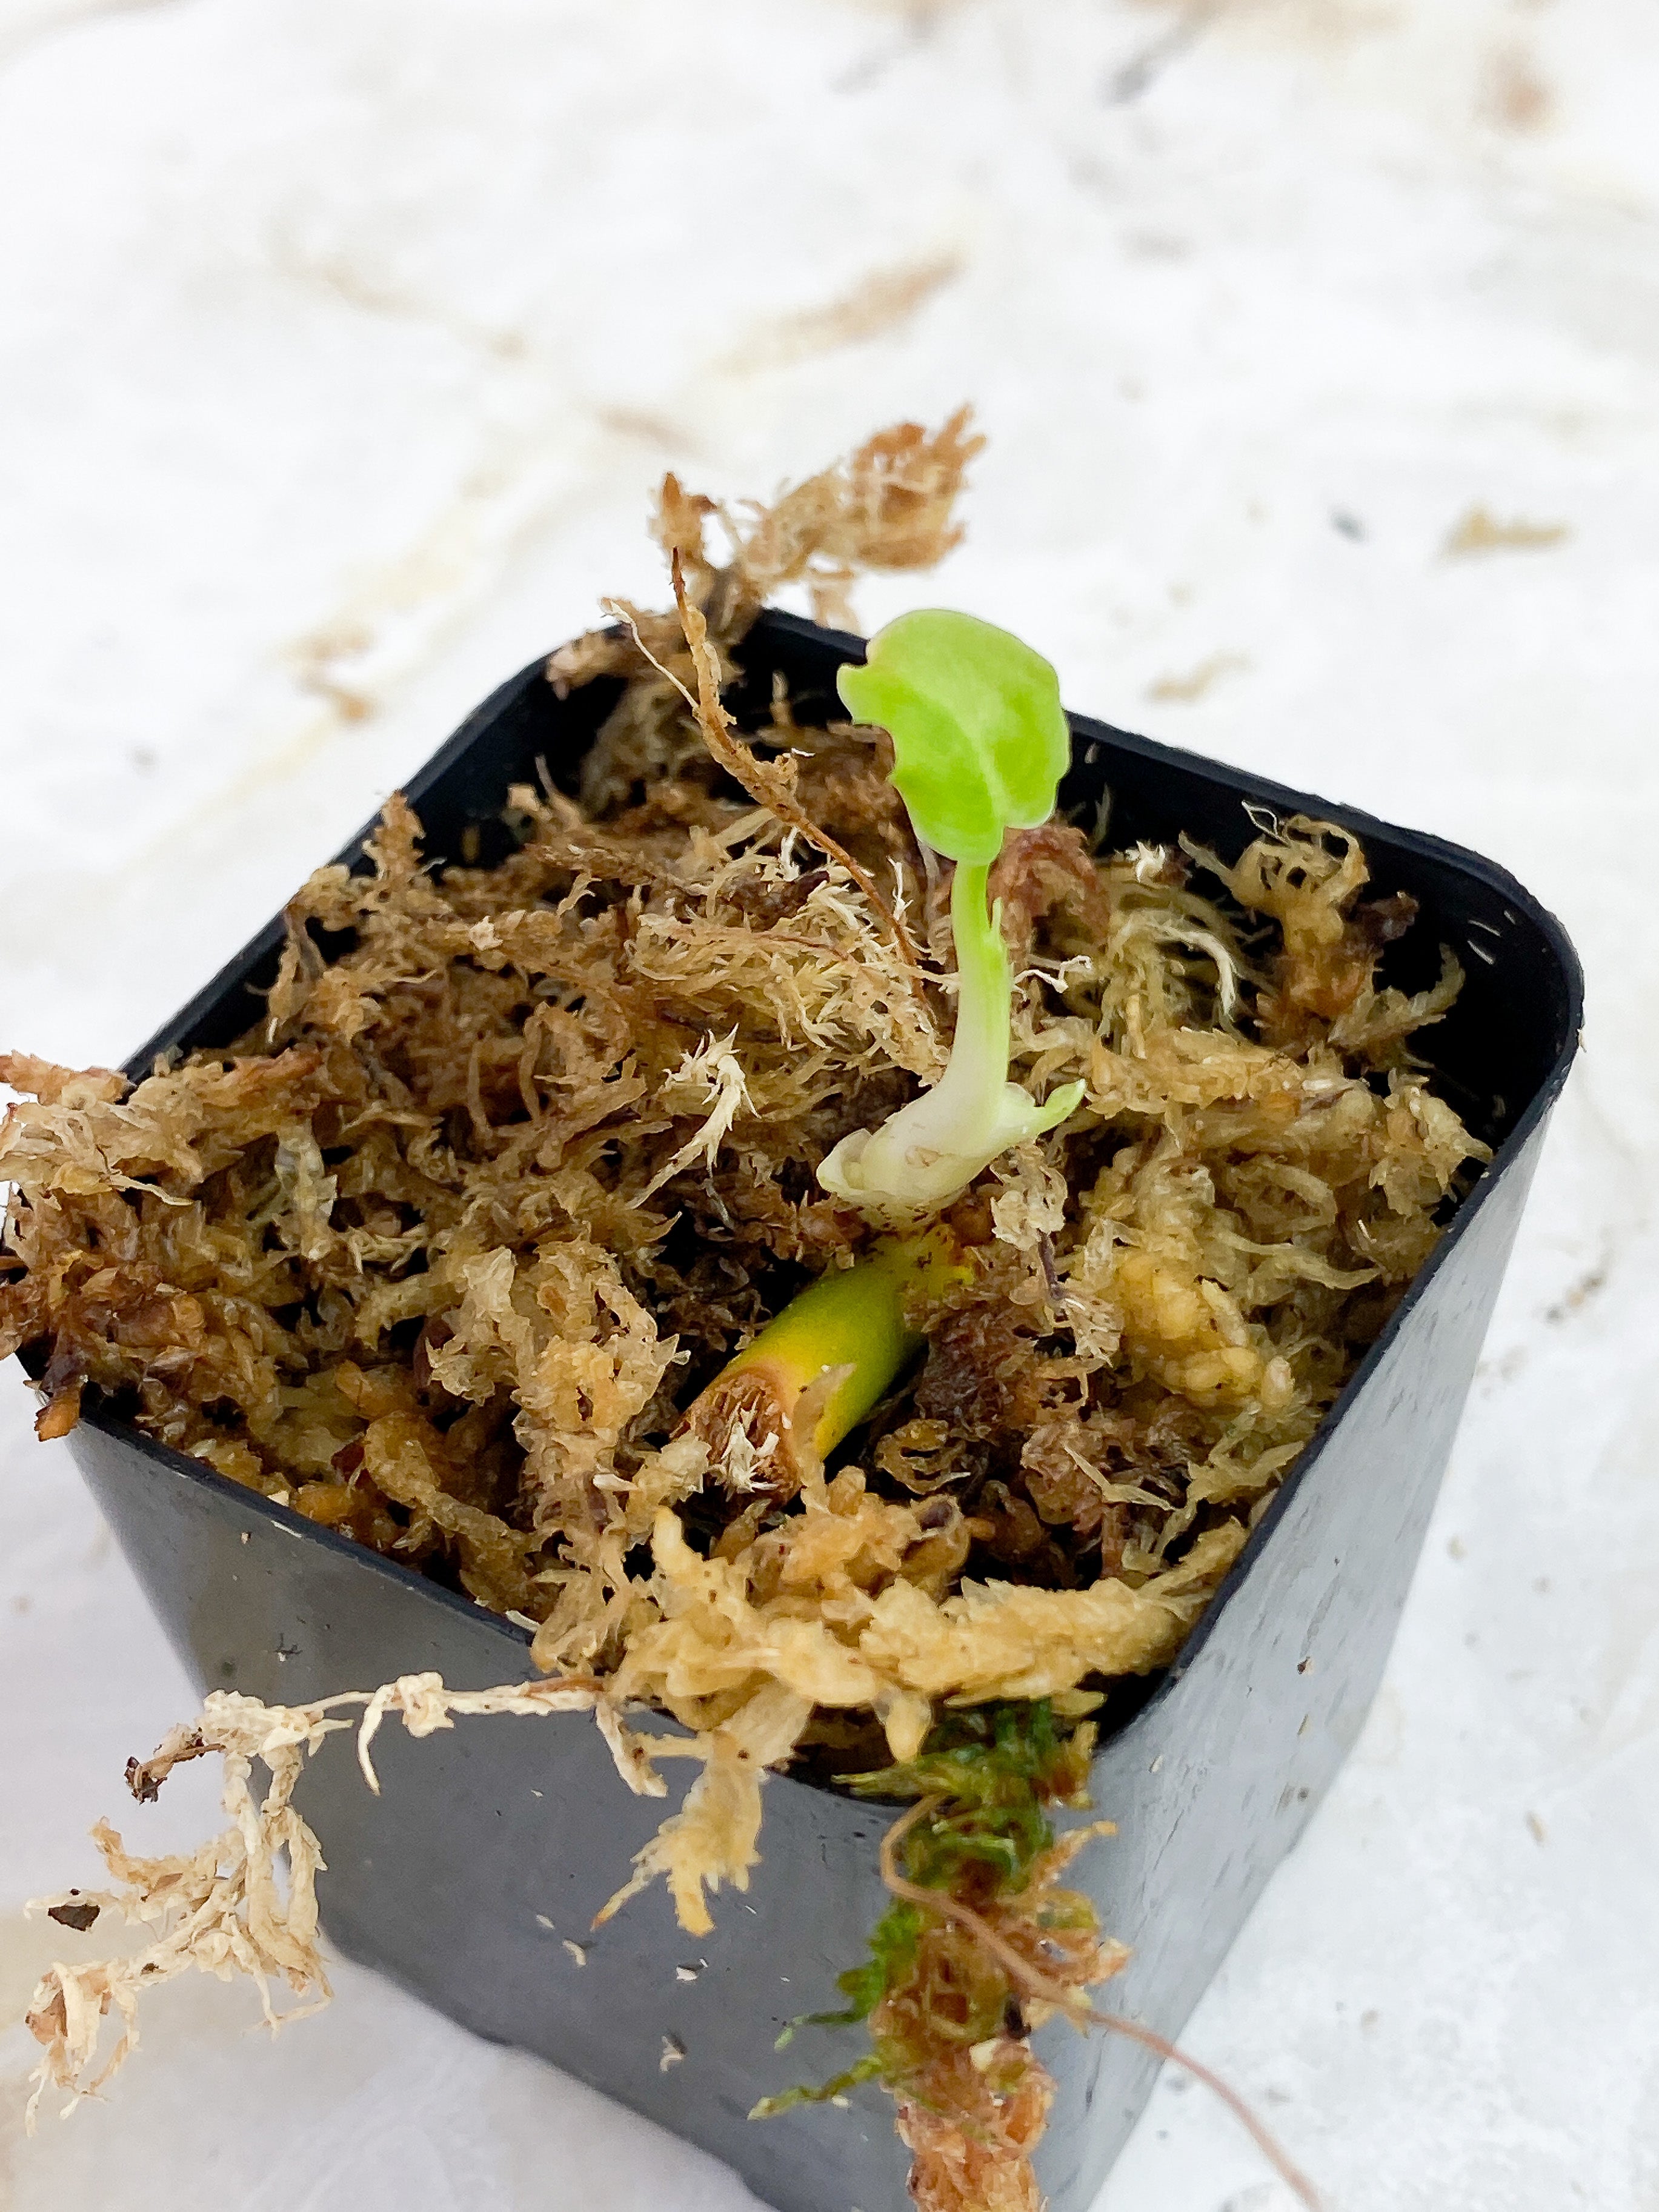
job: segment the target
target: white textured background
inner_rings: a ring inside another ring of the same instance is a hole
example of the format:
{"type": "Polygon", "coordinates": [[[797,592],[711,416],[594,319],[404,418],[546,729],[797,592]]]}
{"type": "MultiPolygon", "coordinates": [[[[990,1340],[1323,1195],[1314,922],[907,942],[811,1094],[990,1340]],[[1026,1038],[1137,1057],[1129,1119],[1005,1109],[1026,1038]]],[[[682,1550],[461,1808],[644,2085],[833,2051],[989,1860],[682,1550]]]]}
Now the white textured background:
{"type": "MultiPolygon", "coordinates": [[[[1361,1748],[1189,2028],[1190,2044],[1256,2098],[1342,2212],[1655,2212],[1659,2206],[1659,1773],[1656,1000],[1654,700],[1659,672],[1659,11],[1650,0],[0,0],[0,744],[5,812],[0,1040],[70,1060],[121,1057],[508,671],[586,623],[600,590],[658,587],[641,526],[656,473],[739,495],[812,467],[881,421],[975,400],[993,439],[941,595],[1018,627],[1057,659],[1073,704],[1467,842],[1505,862],[1568,920],[1590,971],[1590,1047],[1562,1112],[1389,1676],[1361,1748]],[[1474,511],[1531,543],[1449,550],[1474,511]]],[[[0,2203],[9,2212],[736,2211],[751,2201],[724,2171],[531,2061],[482,2045],[353,1970],[331,2013],[270,2045],[248,2033],[249,1997],[205,1982],[168,1992],[108,2106],[22,2137],[22,2032],[0,2036],[0,2203]]],[[[119,1769],[191,1700],[61,1453],[29,1442],[26,1392],[0,1387],[0,2017],[14,2020],[51,1942],[14,1908],[94,1870],[85,1826],[120,1801],[119,1769]]],[[[1167,2081],[1102,2200],[1102,2212],[1281,2212],[1290,2201],[1203,2094],[1167,2081]]],[[[143,1846],[196,1833],[211,1808],[194,1775],[127,1827],[143,1846]]],[[[867,622],[915,592],[868,591],[867,622]]]]}

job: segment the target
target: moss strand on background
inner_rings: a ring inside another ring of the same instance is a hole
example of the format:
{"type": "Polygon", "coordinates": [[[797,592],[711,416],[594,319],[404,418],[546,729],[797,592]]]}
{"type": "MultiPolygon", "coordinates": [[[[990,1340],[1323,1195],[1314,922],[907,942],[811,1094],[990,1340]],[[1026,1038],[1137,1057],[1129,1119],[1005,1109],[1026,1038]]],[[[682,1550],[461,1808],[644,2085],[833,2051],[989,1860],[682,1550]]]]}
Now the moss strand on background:
{"type": "Polygon", "coordinates": [[[836,2100],[862,2082],[878,2081],[896,2100],[898,2131],[914,2154],[909,2191],[921,2212],[1035,2212],[1042,2201],[1030,2160],[1053,2092],[1052,2080],[1029,2046],[1029,2031],[1052,2015],[1127,2036],[1192,2073],[1225,2103],[1303,2204],[1319,2212],[1318,2195],[1241,2097],[1215,2075],[1142,2024],[1097,2010],[1083,1993],[1118,1971],[1128,1954],[1102,1932],[1091,1899],[1057,1883],[1059,1875],[1085,1844],[1115,1832],[1109,1820],[1088,1824],[1057,1838],[1048,1808],[1085,1809],[1095,1727],[1085,1720],[1057,1725],[1053,1700],[992,1704],[951,1717],[932,1733],[917,1759],[849,1779],[860,1795],[920,1799],[884,1838],[881,1866],[894,1899],[871,1933],[868,1958],[838,1978],[845,2008],[803,2016],[778,2039],[787,2049],[800,2027],[868,2027],[871,2051],[821,2086],[797,2086],[762,2101],[750,2117],[764,2120],[803,2104],[836,2100]]]}
{"type": "Polygon", "coordinates": [[[1057,1726],[1051,1700],[998,1703],[953,1716],[933,1730],[917,1759],[852,1779],[860,1794],[920,1800],[889,1836],[884,1868],[905,1887],[872,1932],[869,1959],[839,1978],[846,2008],[810,2016],[799,2025],[868,2027],[870,2055],[822,2087],[791,2089],[757,2107],[757,2118],[840,2094],[856,2081],[878,2079],[895,2100],[899,2130],[913,2154],[911,2191],[922,2212],[1027,2212],[1039,2202],[1029,2160],[1054,2092],[1051,2078],[1029,2046],[1029,2029],[1050,2007],[1030,2004],[1008,1966],[1024,1960],[1069,2002],[1117,1969],[1125,1954],[1101,1933],[1091,1900],[1058,1879],[1083,1843],[1109,1828],[1094,1825],[1057,1840],[1048,1808],[1085,1804],[1093,1725],[1057,1726]],[[1010,1956],[997,1957],[945,1908],[966,1907],[1010,1956]]]}

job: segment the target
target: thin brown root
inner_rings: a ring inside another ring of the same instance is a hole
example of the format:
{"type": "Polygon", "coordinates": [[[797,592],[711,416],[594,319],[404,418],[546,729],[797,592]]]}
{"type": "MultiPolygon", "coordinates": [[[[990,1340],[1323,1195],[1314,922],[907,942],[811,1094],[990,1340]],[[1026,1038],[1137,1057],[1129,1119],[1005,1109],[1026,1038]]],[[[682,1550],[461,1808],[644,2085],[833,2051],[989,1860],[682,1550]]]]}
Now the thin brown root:
{"type": "Polygon", "coordinates": [[[1176,2063],[1212,2091],[1237,2118],[1267,2160],[1309,2212],[1322,2212],[1322,2202],[1310,2180],[1295,2164],[1245,2100],[1215,2072],[1155,2031],[1121,2015],[1102,2012],[1086,2002],[1079,1992],[1048,1978],[1000,1936],[976,1911],[942,1891],[911,1882],[899,1872],[897,1850],[910,1830],[939,1808],[940,1798],[924,1797],[887,1831],[881,1845],[880,1862],[884,1883],[894,1896],[951,1922],[971,1936],[999,1964],[1021,1994],[1054,2007],[1079,2026],[1093,2026],[1138,2043],[1166,2062],[1176,2063]]]}
{"type": "Polygon", "coordinates": [[[1091,2006],[1085,2008],[1089,2023],[1137,2042],[1167,2062],[1176,2064],[1206,2087],[1232,2113],[1286,2185],[1310,2212],[1322,2212],[1322,2201],[1310,2179],[1297,2167],[1243,2096],[1212,2069],[1155,2031],[1121,2015],[1105,2013],[1091,2006]]]}

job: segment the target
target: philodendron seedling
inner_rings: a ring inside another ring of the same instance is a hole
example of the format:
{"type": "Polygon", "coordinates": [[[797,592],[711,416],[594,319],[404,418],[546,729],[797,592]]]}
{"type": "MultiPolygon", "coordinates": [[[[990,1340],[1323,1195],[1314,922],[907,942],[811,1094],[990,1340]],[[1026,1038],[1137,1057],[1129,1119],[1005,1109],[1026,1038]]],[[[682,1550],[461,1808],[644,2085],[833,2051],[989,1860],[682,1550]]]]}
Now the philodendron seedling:
{"type": "Polygon", "coordinates": [[[842,702],[859,720],[886,727],[894,745],[893,781],[922,842],[956,863],[951,903],[958,980],[957,1018],[947,1067],[940,1080],[873,1131],[857,1131],[837,1144],[818,1170],[824,1188],[873,1219],[900,1227],[944,1208],[1004,1151],[1054,1127],[1078,1106],[1084,1085],[1066,1084],[1040,1105],[1009,1078],[1011,972],[1001,935],[1000,907],[989,904],[988,876],[1009,830],[1046,822],[1070,755],[1069,734],[1053,666],[1013,635],[963,613],[924,609],[900,617],[872,640],[866,664],[843,666],[837,679],[842,702]]]}
{"type": "Polygon", "coordinates": [[[1047,821],[1071,752],[1054,668],[1017,637],[980,619],[942,610],[902,615],[871,641],[866,663],[839,671],[840,695],[854,715],[889,730],[896,752],[892,779],[920,838],[956,864],[951,901],[958,980],[957,1020],[945,1075],[876,1131],[857,1131],[837,1144],[817,1170],[823,1187],[888,1232],[864,1260],[810,1286],[732,1361],[690,1410],[686,1420],[723,1451],[735,1430],[758,1440],[769,1456],[769,1478],[787,1492],[863,1419],[923,1346],[906,1307],[943,1293],[970,1272],[946,1229],[926,1226],[1006,1149],[1056,1127],[1077,1107],[1085,1086],[1073,1081],[1039,1104],[1009,1077],[1012,975],[988,880],[1008,830],[1047,821]]]}
{"type": "Polygon", "coordinates": [[[1012,975],[988,880],[1008,830],[1047,821],[1071,751],[1054,668],[1016,636],[973,617],[939,610],[902,615],[872,640],[866,664],[839,671],[840,695],[854,715],[889,730],[895,750],[893,780],[920,838],[956,864],[951,907],[959,981],[956,1024],[945,1075],[874,1131],[857,1131],[837,1144],[817,1170],[823,1187],[887,1232],[866,1258],[811,1285],[727,1365],[688,1413],[687,1421],[721,1452],[740,1430],[768,1454],[768,1478],[787,1493],[866,1416],[923,1346],[906,1309],[941,1295],[970,1272],[946,1227],[926,1226],[1006,1149],[1054,1127],[1075,1109],[1085,1086],[1073,1081],[1039,1104],[1009,1077],[1012,975]]]}

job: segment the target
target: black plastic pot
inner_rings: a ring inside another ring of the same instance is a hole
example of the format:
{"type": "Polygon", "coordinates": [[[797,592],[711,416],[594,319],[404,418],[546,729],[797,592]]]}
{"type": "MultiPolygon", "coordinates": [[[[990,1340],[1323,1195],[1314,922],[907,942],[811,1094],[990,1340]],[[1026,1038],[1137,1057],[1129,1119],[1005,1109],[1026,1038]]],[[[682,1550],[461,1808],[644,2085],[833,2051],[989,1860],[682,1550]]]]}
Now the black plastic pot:
{"type": "MultiPolygon", "coordinates": [[[[1079,718],[1062,805],[1092,824],[1108,798],[1114,843],[1190,833],[1231,857],[1253,835],[1252,814],[1307,811],[1361,832],[1378,890],[1413,894],[1423,917],[1390,957],[1389,979],[1412,987],[1431,979],[1446,941],[1469,975],[1455,1012],[1428,1036],[1442,1086],[1498,1156],[1279,1495],[1179,1661],[1101,1747],[1093,1791],[1120,1832],[1079,1862],[1109,1929],[1134,1947],[1111,2002],[1170,2034],[1178,2032],[1272,1871],[1294,1843],[1359,1730],[1388,1652],[1543,1135],[1577,1042],[1582,983],[1560,927],[1505,872],[1467,852],[1079,718]]],[[[420,1744],[389,1729],[376,1750],[385,1795],[371,1797],[339,1737],[313,1764],[301,1800],[325,1842],[323,1916],[333,1941],[483,2035],[529,2048],[726,2160],[779,2212],[897,2212],[907,2166],[880,2092],[758,2124],[744,2116],[763,2094],[840,2069],[860,2047],[848,2035],[808,2031],[783,2057],[772,2046],[784,2021],[826,2003],[882,1906],[876,1845],[889,1814],[784,1775],[768,1784],[763,1863],[749,1893],[717,1900],[718,1933],[700,1943],[678,1933],[660,1885],[595,1936],[589,1923],[664,1810],[625,1792],[592,1724],[573,1717],[475,1720],[420,1744]]],[[[468,1688],[530,1673],[523,1632],[94,1412],[73,1432],[72,1450],[170,1637],[199,1682],[292,1702],[429,1668],[468,1688]]],[[[507,846],[499,816],[511,782],[569,775],[617,692],[610,683],[558,700],[537,665],[501,688],[407,787],[440,857],[490,860],[507,846]]],[[[1038,2166],[1055,2212],[1082,2212],[1148,2096],[1156,2065],[1121,2038],[1084,2041],[1056,2026],[1042,2040],[1061,2087],[1038,2166]]],[[[802,720],[835,714],[834,671],[859,641],[773,614],[749,638],[738,704],[760,711],[781,669],[802,720]]],[[[135,1073],[170,1048],[225,1045],[258,1018],[281,933],[274,921],[134,1060],[135,1073]]]]}

